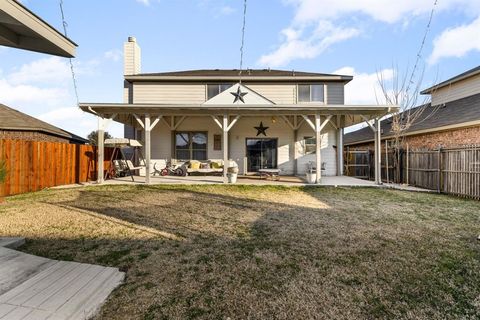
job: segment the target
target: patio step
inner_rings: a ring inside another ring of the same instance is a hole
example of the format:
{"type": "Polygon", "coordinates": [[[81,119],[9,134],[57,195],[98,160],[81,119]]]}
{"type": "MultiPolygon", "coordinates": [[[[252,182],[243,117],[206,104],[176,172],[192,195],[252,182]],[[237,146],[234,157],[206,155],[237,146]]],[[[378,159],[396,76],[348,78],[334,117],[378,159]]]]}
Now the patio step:
{"type": "Polygon", "coordinates": [[[96,265],[47,259],[5,248],[0,248],[0,320],[15,319],[54,319],[58,320],[65,319],[88,319],[95,314],[113,290],[123,282],[125,274],[116,268],[106,267],[96,265]]]}
{"type": "Polygon", "coordinates": [[[4,247],[12,249],[15,249],[25,244],[25,238],[21,237],[0,237],[0,247],[4,247]]]}

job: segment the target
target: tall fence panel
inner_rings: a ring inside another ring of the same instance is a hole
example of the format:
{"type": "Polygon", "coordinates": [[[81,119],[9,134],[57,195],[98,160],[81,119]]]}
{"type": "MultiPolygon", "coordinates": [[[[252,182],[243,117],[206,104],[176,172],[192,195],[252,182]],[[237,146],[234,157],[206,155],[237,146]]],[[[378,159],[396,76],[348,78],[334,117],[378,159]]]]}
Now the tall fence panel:
{"type": "MultiPolygon", "coordinates": [[[[406,183],[406,184],[449,194],[477,199],[480,199],[480,146],[469,146],[465,147],[431,150],[401,150],[394,156],[393,150],[385,150],[382,154],[382,181],[387,182],[406,183]],[[397,155],[400,161],[394,161],[397,155]]],[[[361,150],[351,151],[347,149],[345,153],[345,174],[354,177],[373,180],[374,164],[373,152],[368,150],[361,150]]]]}
{"type": "Polygon", "coordinates": [[[403,155],[403,167],[406,172],[402,182],[410,185],[433,190],[441,191],[440,181],[441,169],[441,165],[440,161],[441,157],[441,151],[407,151],[403,155]]]}
{"type": "Polygon", "coordinates": [[[472,197],[476,199],[480,199],[480,149],[477,145],[472,147],[464,148],[446,149],[442,150],[442,156],[441,160],[442,164],[442,179],[441,183],[443,192],[465,197],[472,197]]]}
{"type": "MultiPolygon", "coordinates": [[[[41,190],[48,187],[78,183],[96,180],[97,161],[96,154],[96,148],[89,145],[79,145],[64,143],[0,139],[0,159],[4,161],[7,173],[5,182],[0,185],[0,195],[6,196],[41,190]]],[[[104,168],[108,168],[108,163],[106,163],[104,168]]]]}

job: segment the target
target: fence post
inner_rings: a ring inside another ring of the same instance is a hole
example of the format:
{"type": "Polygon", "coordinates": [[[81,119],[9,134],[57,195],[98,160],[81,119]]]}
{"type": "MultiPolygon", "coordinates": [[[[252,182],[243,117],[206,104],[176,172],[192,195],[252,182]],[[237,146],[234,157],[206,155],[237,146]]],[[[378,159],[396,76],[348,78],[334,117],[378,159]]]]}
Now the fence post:
{"type": "Polygon", "coordinates": [[[442,150],[440,146],[438,149],[438,186],[437,190],[439,194],[440,193],[442,192],[442,181],[443,177],[442,172],[442,150]]]}
{"type": "Polygon", "coordinates": [[[406,184],[409,185],[409,146],[407,142],[406,147],[406,176],[407,174],[406,179],[406,184]]]}
{"type": "Polygon", "coordinates": [[[385,151],[386,163],[385,161],[386,182],[389,183],[389,170],[388,147],[388,140],[385,140],[385,151]]]}

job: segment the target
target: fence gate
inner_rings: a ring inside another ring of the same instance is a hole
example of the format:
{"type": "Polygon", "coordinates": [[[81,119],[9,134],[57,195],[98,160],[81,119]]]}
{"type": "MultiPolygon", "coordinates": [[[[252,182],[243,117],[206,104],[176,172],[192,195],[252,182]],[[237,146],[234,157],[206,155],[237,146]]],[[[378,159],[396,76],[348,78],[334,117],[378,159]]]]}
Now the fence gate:
{"type": "Polygon", "coordinates": [[[371,157],[372,152],[368,150],[349,150],[347,147],[347,151],[344,152],[344,166],[345,164],[344,175],[348,176],[365,179],[371,179],[372,160],[371,162],[372,155],[371,157]]]}

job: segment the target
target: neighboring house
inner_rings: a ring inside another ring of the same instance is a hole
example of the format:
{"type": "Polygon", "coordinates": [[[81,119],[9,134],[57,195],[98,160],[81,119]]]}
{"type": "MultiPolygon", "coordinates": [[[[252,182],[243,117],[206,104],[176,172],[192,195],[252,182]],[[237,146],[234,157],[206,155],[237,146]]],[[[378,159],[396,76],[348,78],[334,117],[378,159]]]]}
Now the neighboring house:
{"type": "MultiPolygon", "coordinates": [[[[440,147],[457,147],[469,145],[480,145],[480,66],[479,66],[425,90],[420,93],[431,95],[431,102],[419,118],[405,133],[405,142],[411,149],[436,149],[440,147]]],[[[352,149],[373,149],[374,136],[370,128],[364,128],[357,131],[351,132],[344,136],[344,145],[352,149]]],[[[392,120],[387,118],[381,121],[382,140],[388,140],[394,138],[391,130],[392,120]]]]}
{"type": "Polygon", "coordinates": [[[41,141],[58,142],[80,144],[85,144],[89,141],[85,139],[35,118],[4,105],[0,103],[0,139],[18,139],[32,141],[41,141]]]}
{"type": "Polygon", "coordinates": [[[263,168],[279,168],[284,175],[304,174],[311,160],[317,168],[324,167],[323,175],[342,175],[342,153],[338,153],[337,149],[342,150],[343,128],[370,119],[376,119],[398,109],[396,107],[376,105],[354,106],[344,104],[344,90],[347,83],[352,80],[351,76],[306,72],[275,70],[243,70],[240,83],[239,70],[199,70],[157,73],[141,73],[140,49],[135,39],[131,36],[124,46],[124,103],[81,103],[80,107],[85,111],[101,117],[99,132],[99,142],[109,118],[125,124],[125,137],[144,141],[144,148],[147,164],[147,183],[155,161],[166,159],[176,161],[186,160],[231,159],[238,163],[240,172],[246,174],[254,173],[263,168]]]}

